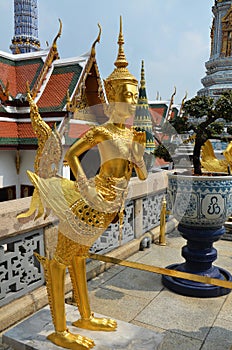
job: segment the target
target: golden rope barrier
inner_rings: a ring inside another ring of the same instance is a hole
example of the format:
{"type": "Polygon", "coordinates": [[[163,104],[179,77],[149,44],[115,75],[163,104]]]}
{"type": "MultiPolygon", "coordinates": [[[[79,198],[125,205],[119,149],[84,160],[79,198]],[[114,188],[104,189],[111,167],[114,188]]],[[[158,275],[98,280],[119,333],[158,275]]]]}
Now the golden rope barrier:
{"type": "Polygon", "coordinates": [[[98,254],[93,254],[89,253],[89,258],[101,261],[108,263],[111,263],[140,270],[146,271],[178,278],[189,280],[196,282],[207,284],[215,285],[221,287],[232,289],[232,282],[208,277],[174,270],[149,265],[136,262],[129,261],[123,260],[116,258],[111,257],[98,254]]]}

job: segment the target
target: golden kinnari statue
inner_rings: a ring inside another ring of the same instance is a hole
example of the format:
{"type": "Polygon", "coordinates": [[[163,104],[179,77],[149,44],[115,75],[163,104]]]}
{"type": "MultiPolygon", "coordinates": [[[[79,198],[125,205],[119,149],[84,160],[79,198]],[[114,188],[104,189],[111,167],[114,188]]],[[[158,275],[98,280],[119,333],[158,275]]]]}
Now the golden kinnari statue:
{"type": "Polygon", "coordinates": [[[213,172],[230,173],[230,170],[232,166],[232,142],[229,142],[226,148],[222,153],[223,153],[224,157],[223,159],[218,159],[215,154],[213,147],[209,139],[204,144],[201,149],[201,164],[204,170],[209,172],[213,172]]]}
{"type": "Polygon", "coordinates": [[[35,173],[27,172],[35,188],[29,212],[19,215],[23,217],[30,215],[37,209],[38,215],[42,215],[44,208],[53,211],[59,219],[59,228],[58,241],[54,257],[50,260],[37,254],[37,257],[44,267],[49,302],[55,331],[47,337],[52,343],[65,348],[79,350],[90,349],[95,345],[91,339],[72,333],[67,329],[65,313],[65,296],[64,285],[66,268],[68,268],[72,281],[74,297],[79,309],[80,319],[72,323],[75,327],[98,331],[114,331],[117,325],[115,320],[95,317],[91,311],[88,296],[86,273],[86,259],[89,249],[97,238],[103,233],[111,222],[118,220],[122,221],[123,207],[127,194],[127,187],[134,168],[140,180],[147,179],[147,173],[143,158],[146,136],[144,132],[138,132],[133,128],[129,129],[125,126],[125,122],[135,111],[138,96],[136,79],[127,69],[128,64],[123,50],[124,38],[123,40],[121,17],[120,20],[120,31],[118,41],[119,49],[114,71],[104,82],[108,103],[105,111],[109,118],[108,122],[102,125],[93,127],[80,139],[74,143],[66,153],[65,158],[77,181],[72,181],[61,177],[55,174],[57,169],[51,166],[53,160],[49,163],[49,152],[55,143],[55,154],[60,158],[61,144],[57,130],[52,131],[39,115],[38,109],[29,92],[28,99],[30,104],[33,127],[38,137],[39,146],[35,163],[35,173]],[[87,179],[78,157],[96,145],[98,146],[101,162],[99,174],[93,178],[87,179]],[[45,139],[47,142],[49,151],[45,149],[45,139]]]}

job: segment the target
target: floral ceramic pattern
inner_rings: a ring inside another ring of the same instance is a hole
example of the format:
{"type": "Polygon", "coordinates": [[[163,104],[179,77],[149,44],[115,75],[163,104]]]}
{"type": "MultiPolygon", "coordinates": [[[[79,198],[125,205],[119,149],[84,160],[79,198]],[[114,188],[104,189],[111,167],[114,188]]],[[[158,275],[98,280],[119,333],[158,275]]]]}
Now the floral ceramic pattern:
{"type": "Polygon", "coordinates": [[[220,227],[232,213],[232,176],[220,176],[214,177],[210,176],[194,177],[183,175],[179,175],[169,174],[168,197],[168,206],[172,209],[172,213],[179,222],[186,226],[205,227],[220,227]]]}

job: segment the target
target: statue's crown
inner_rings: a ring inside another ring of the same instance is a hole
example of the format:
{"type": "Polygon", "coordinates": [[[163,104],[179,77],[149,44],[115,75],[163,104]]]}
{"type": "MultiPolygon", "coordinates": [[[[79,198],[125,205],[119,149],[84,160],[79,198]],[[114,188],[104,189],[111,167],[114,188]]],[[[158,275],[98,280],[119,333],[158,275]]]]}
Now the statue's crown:
{"type": "Polygon", "coordinates": [[[109,96],[109,93],[112,88],[113,85],[116,85],[123,82],[126,82],[137,85],[138,83],[137,79],[131,74],[127,68],[128,64],[124,51],[123,47],[124,41],[124,39],[122,31],[122,18],[120,15],[120,29],[118,39],[118,45],[119,45],[117,58],[114,64],[116,67],[112,73],[104,81],[105,88],[107,96],[109,96]]]}

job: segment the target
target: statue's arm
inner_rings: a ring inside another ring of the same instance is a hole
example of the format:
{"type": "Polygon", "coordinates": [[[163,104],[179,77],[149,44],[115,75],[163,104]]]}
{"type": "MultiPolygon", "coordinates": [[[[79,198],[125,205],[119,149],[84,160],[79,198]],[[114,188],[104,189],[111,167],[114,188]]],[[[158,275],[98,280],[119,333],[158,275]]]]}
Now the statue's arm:
{"type": "Polygon", "coordinates": [[[67,162],[71,169],[77,181],[81,179],[84,179],[86,176],[80,162],[79,157],[84,153],[96,145],[100,142],[99,137],[99,133],[97,129],[98,128],[92,128],[81,138],[74,143],[69,149],[66,153],[64,158],[67,162]]]}
{"type": "Polygon", "coordinates": [[[146,136],[145,132],[141,131],[136,131],[136,129],[133,129],[133,134],[134,134],[133,138],[132,147],[132,160],[137,175],[140,180],[145,180],[147,177],[147,171],[145,163],[143,158],[146,141],[146,136]]]}
{"type": "Polygon", "coordinates": [[[137,175],[140,180],[146,180],[148,175],[147,176],[147,171],[146,166],[144,162],[143,160],[140,167],[139,166],[135,164],[134,167],[137,175]]]}

